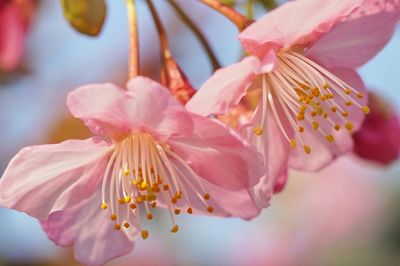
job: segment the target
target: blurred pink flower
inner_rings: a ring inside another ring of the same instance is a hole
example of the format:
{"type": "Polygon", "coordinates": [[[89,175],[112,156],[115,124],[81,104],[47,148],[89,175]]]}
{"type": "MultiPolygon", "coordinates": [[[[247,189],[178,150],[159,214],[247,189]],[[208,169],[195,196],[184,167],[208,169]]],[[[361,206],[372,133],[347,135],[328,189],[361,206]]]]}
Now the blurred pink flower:
{"type": "Polygon", "coordinates": [[[355,69],[369,60],[388,42],[400,17],[400,0],[356,0],[352,1],[334,0],[329,1],[313,0],[298,0],[289,2],[270,12],[243,31],[239,36],[245,50],[252,54],[238,63],[217,71],[187,104],[188,110],[204,115],[228,113],[232,108],[243,103],[244,96],[255,90],[259,92],[258,103],[249,122],[239,128],[249,141],[255,144],[265,157],[266,175],[252,191],[255,201],[259,207],[267,207],[275,182],[285,174],[288,166],[297,169],[312,171],[319,170],[339,155],[352,151],[352,140],[350,132],[359,128],[363,119],[363,113],[368,113],[369,109],[365,104],[367,99],[363,83],[355,69]]]}
{"type": "Polygon", "coordinates": [[[279,208],[278,213],[269,217],[252,232],[245,232],[234,241],[231,247],[227,247],[229,256],[228,265],[240,266],[245,265],[259,266],[264,265],[270,266],[311,265],[327,265],[318,260],[328,253],[335,252],[336,247],[344,249],[364,244],[378,233],[381,226],[384,202],[381,188],[378,184],[380,172],[371,167],[367,167],[351,156],[341,158],[320,172],[300,176],[300,173],[293,173],[294,186],[289,187],[290,193],[284,198],[277,198],[279,208]]]}
{"type": "Polygon", "coordinates": [[[182,212],[223,216],[234,216],[250,219],[259,214],[246,189],[258,182],[263,172],[262,157],[257,151],[234,135],[225,125],[189,112],[161,85],[145,77],[136,77],[127,84],[128,91],[109,83],[84,86],[70,93],[67,103],[72,114],[83,121],[97,137],[84,140],[69,140],[59,144],[28,147],[23,149],[12,159],[0,181],[0,200],[1,206],[22,211],[42,221],[42,226],[50,239],[62,246],[74,245],[75,257],[81,262],[93,265],[99,265],[114,257],[122,255],[132,250],[134,237],[140,232],[143,239],[147,239],[149,232],[142,227],[140,212],[145,212],[148,220],[153,218],[152,209],[157,206],[167,208],[171,215],[173,234],[179,229],[174,216],[182,212]]]}
{"type": "Polygon", "coordinates": [[[25,37],[28,26],[35,8],[35,3],[31,0],[17,1],[19,0],[0,0],[0,71],[11,71],[15,69],[21,61],[24,48],[25,37]]]}
{"type": "Polygon", "coordinates": [[[387,165],[398,159],[400,154],[400,121],[398,116],[391,106],[377,95],[373,93],[369,93],[369,100],[370,112],[364,121],[360,130],[353,135],[354,143],[353,151],[359,156],[365,159],[374,161],[382,164],[387,165]]]}

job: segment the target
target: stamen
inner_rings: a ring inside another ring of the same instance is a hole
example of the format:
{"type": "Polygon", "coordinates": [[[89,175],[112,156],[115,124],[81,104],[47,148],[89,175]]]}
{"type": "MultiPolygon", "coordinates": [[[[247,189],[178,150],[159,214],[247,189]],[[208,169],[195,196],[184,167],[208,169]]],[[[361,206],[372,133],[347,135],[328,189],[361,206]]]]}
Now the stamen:
{"type": "Polygon", "coordinates": [[[147,239],[149,235],[148,230],[141,230],[140,219],[140,209],[145,209],[147,220],[152,220],[154,217],[150,210],[157,207],[158,198],[167,205],[173,226],[171,232],[177,232],[179,227],[175,222],[174,215],[180,215],[181,209],[173,205],[183,200],[187,207],[187,214],[193,213],[192,204],[193,197],[188,195],[191,193],[204,204],[204,208],[209,212],[213,212],[213,207],[206,203],[212,198],[205,190],[200,178],[182,158],[171,150],[171,146],[155,141],[148,133],[142,133],[129,136],[119,143],[112,146],[113,152],[107,165],[102,185],[102,194],[101,209],[107,210],[109,206],[111,210],[110,220],[115,222],[114,226],[115,230],[121,230],[122,226],[126,229],[130,229],[132,224],[141,231],[141,235],[143,239],[147,239]],[[186,191],[186,187],[190,188],[190,191],[186,191]]]}
{"type": "MultiPolygon", "coordinates": [[[[337,77],[333,74],[306,57],[294,51],[286,51],[278,55],[279,63],[277,67],[274,71],[262,75],[262,104],[260,105],[262,114],[257,127],[253,128],[253,132],[259,136],[264,133],[262,129],[266,127],[266,111],[269,107],[273,118],[276,122],[279,129],[291,148],[295,148],[300,144],[306,154],[311,154],[311,147],[304,142],[300,134],[305,132],[310,128],[315,130],[313,134],[321,134],[324,139],[330,143],[336,143],[333,132],[339,131],[342,124],[349,131],[353,131],[353,125],[350,114],[358,110],[353,107],[358,107],[363,113],[368,114],[370,109],[366,106],[362,105],[359,99],[363,98],[362,94],[337,77]]],[[[261,141],[257,141],[257,146],[260,147],[261,141]]]]}

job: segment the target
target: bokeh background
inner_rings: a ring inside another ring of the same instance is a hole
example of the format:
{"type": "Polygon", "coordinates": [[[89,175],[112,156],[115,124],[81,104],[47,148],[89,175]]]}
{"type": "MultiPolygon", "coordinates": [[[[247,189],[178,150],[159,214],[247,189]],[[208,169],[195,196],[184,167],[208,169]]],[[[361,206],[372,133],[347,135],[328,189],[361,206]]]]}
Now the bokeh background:
{"type": "MultiPolygon", "coordinates": [[[[396,162],[386,168],[349,155],[338,160],[331,166],[316,174],[291,172],[287,188],[273,199],[271,207],[263,211],[262,215],[250,222],[240,220],[190,216],[179,216],[180,230],[179,234],[170,235],[167,214],[160,212],[152,223],[151,235],[148,240],[137,240],[134,252],[126,257],[115,260],[107,265],[331,265],[400,265],[400,164],[396,162]]],[[[102,33],[95,39],[75,32],[64,19],[58,1],[42,0],[28,35],[24,61],[16,73],[0,78],[0,168],[2,172],[13,155],[22,147],[37,144],[58,142],[68,138],[85,138],[89,134],[80,122],[69,116],[65,103],[67,93],[78,86],[90,83],[113,82],[123,87],[127,79],[128,30],[124,0],[108,1],[108,13],[102,33]]],[[[37,221],[27,215],[6,209],[0,209],[0,265],[77,265],[70,249],[58,247],[46,238],[37,221]]],[[[155,0],[169,34],[171,47],[174,55],[193,83],[197,88],[211,74],[211,68],[204,53],[195,38],[182,24],[164,0],[155,0]]],[[[384,96],[399,112],[400,100],[400,28],[385,49],[359,71],[369,88],[384,96]]],[[[202,27],[223,66],[237,61],[242,55],[236,36],[237,30],[221,16],[194,1],[180,0],[189,15],[202,27]]],[[[143,73],[157,79],[159,71],[158,41],[156,31],[143,0],[138,0],[139,7],[142,66],[143,73]]],[[[256,15],[262,15],[263,9],[256,9],[256,15]]]]}

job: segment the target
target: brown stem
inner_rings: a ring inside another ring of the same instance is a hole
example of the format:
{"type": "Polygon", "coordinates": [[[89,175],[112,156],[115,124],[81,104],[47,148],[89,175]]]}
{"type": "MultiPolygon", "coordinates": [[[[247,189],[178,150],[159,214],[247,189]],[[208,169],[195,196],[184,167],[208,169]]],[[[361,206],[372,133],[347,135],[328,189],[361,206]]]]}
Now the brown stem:
{"type": "Polygon", "coordinates": [[[168,3],[172,6],[179,16],[180,18],[183,22],[194,34],[197,38],[200,43],[203,47],[211,63],[214,70],[215,70],[221,67],[221,66],[215,54],[209,44],[206,38],[201,31],[191,19],[187,16],[185,12],[179,5],[176,1],[177,0],[168,0],[168,3]]]}
{"type": "Polygon", "coordinates": [[[135,0],[126,0],[128,17],[129,25],[129,73],[128,75],[129,79],[139,75],[140,64],[139,51],[138,29],[137,24],[137,16],[136,11],[135,0]]]}
{"type": "Polygon", "coordinates": [[[152,1],[153,0],[146,0],[153,18],[154,22],[156,26],[160,41],[161,48],[163,60],[165,60],[169,58],[171,58],[171,53],[169,47],[167,35],[156,9],[152,1]]]}
{"type": "Polygon", "coordinates": [[[219,0],[199,0],[199,1],[213,9],[223,15],[236,25],[239,30],[240,31],[244,30],[246,27],[252,23],[252,20],[251,20],[239,13],[234,9],[221,3],[219,0]]]}

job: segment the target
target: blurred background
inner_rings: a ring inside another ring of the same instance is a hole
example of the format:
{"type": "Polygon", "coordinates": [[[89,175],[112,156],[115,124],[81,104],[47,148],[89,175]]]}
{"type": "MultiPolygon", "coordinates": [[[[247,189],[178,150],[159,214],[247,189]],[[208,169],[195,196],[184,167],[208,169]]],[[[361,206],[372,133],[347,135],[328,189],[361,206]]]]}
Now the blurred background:
{"type": "MultiPolygon", "coordinates": [[[[349,155],[340,159],[320,173],[310,174],[291,172],[286,189],[275,197],[270,208],[264,210],[261,216],[249,223],[236,219],[223,219],[183,215],[179,217],[180,232],[171,236],[168,222],[166,213],[159,213],[148,240],[137,239],[135,252],[106,265],[316,265],[400,265],[400,178],[400,164],[396,162],[385,167],[349,155]]],[[[123,87],[127,79],[128,31],[124,1],[108,1],[108,12],[102,33],[96,38],[88,37],[78,33],[65,21],[58,1],[42,0],[29,28],[22,63],[15,73],[0,76],[0,168],[2,172],[15,153],[24,146],[46,143],[56,143],[68,138],[86,138],[90,134],[81,123],[69,116],[65,103],[65,98],[68,92],[81,85],[92,83],[113,82],[123,87]]],[[[70,249],[57,247],[45,237],[37,221],[27,215],[6,209],[0,209],[0,265],[77,265],[70,249]]],[[[201,47],[194,37],[179,20],[164,0],[154,0],[170,35],[170,44],[175,57],[195,86],[199,87],[211,73],[212,69],[201,47]]],[[[399,112],[400,102],[400,74],[399,70],[400,48],[400,28],[385,49],[359,71],[369,87],[390,101],[399,112]]],[[[179,1],[190,15],[203,30],[223,65],[235,63],[242,55],[236,36],[238,30],[221,16],[194,1],[183,0],[179,1]]],[[[144,1],[139,0],[140,38],[143,73],[158,80],[159,73],[158,38],[144,1]]],[[[264,11],[258,7],[256,15],[262,15],[264,11]]]]}

